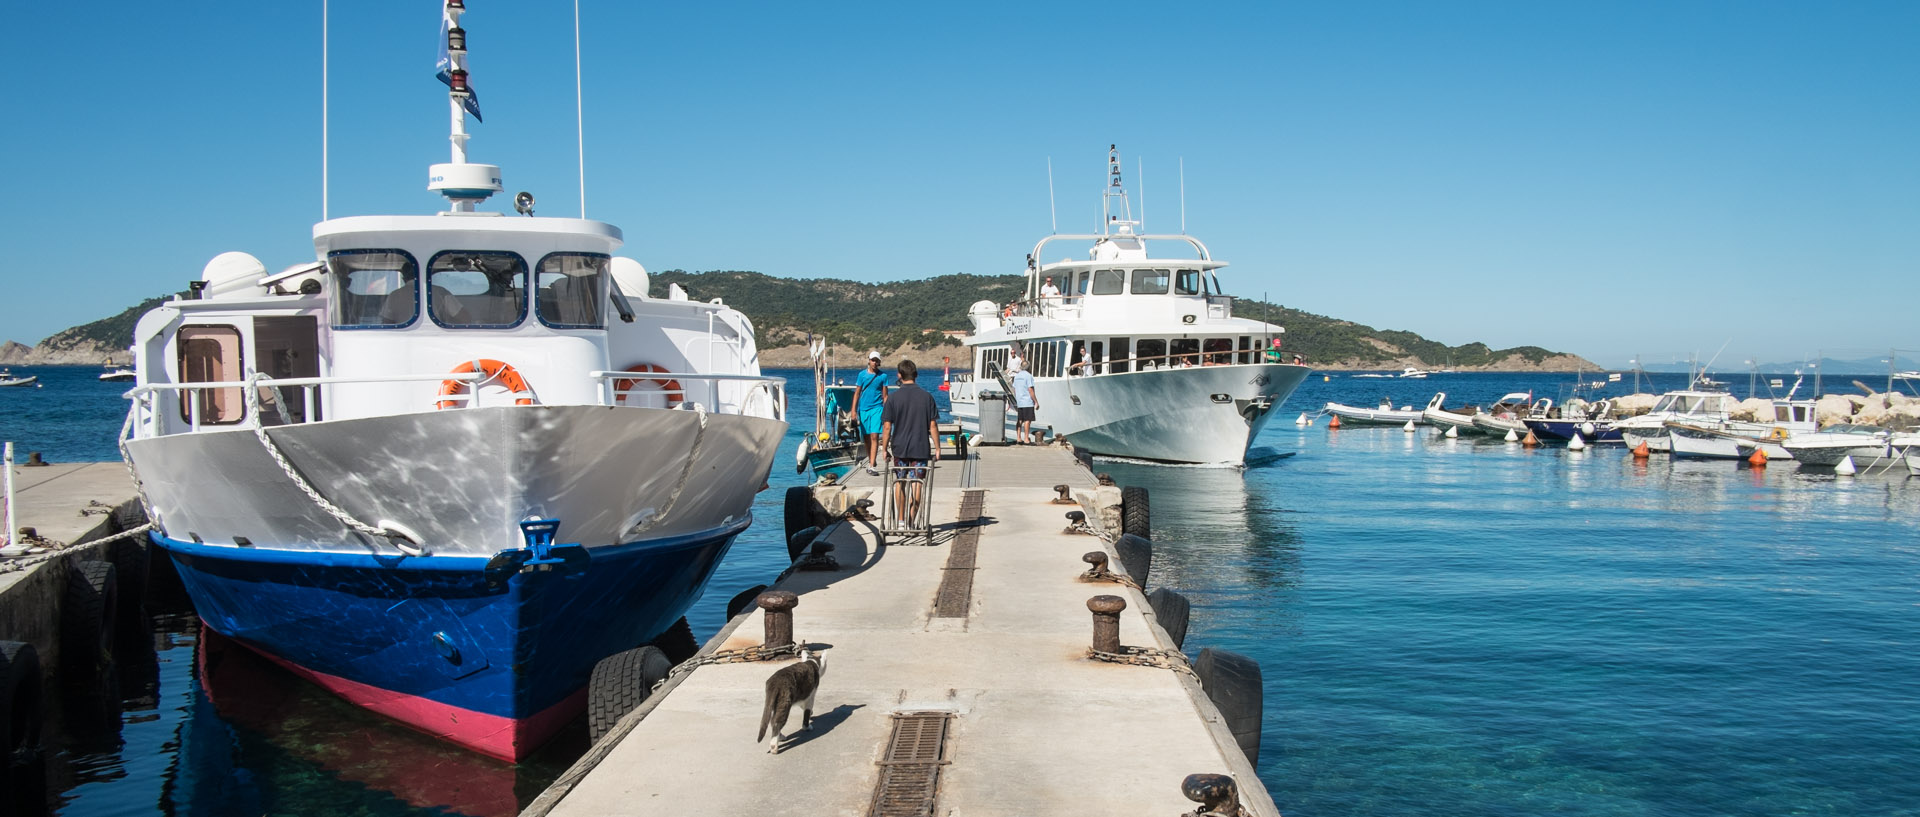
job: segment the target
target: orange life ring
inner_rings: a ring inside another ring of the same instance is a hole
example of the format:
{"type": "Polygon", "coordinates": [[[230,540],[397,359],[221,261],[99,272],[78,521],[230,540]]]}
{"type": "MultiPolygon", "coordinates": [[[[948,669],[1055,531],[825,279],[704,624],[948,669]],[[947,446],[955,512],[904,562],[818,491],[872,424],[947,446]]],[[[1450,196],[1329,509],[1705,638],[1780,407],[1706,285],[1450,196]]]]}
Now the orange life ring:
{"type": "MultiPolygon", "coordinates": [[[[625,405],[628,395],[624,393],[644,381],[658,384],[661,392],[666,398],[669,409],[685,401],[684,389],[676,380],[657,377],[623,378],[614,381],[615,403],[625,405]]],[[[646,363],[629,366],[625,371],[639,373],[665,374],[668,370],[657,365],[646,363]]]]}
{"type": "MultiPolygon", "coordinates": [[[[453,374],[462,374],[478,372],[486,375],[486,379],[475,384],[497,383],[517,396],[515,405],[534,405],[533,392],[524,379],[512,366],[499,360],[487,359],[478,359],[460,364],[449,371],[453,374]]],[[[438,392],[443,398],[467,393],[468,385],[464,380],[444,380],[438,392]]],[[[445,409],[461,405],[463,401],[444,399],[437,402],[437,409],[445,409]]]]}

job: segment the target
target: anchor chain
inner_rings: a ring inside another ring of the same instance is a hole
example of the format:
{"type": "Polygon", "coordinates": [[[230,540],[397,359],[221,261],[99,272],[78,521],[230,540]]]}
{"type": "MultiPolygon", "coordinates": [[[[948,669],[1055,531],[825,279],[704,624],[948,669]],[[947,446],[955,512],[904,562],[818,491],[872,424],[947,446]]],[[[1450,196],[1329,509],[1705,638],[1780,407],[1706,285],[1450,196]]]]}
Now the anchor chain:
{"type": "Polygon", "coordinates": [[[1113,583],[1128,587],[1144,590],[1143,586],[1124,574],[1098,568],[1093,568],[1079,575],[1081,581],[1096,583],[1113,583]]]}
{"type": "Polygon", "coordinates": [[[777,647],[758,645],[737,649],[716,651],[705,656],[690,659],[672,668],[667,676],[654,684],[649,693],[657,690],[671,680],[691,672],[701,666],[736,663],[760,662],[798,656],[801,650],[801,642],[797,640],[777,647]]]}
{"type": "Polygon", "coordinates": [[[1198,675],[1192,668],[1185,655],[1178,651],[1122,645],[1118,653],[1089,649],[1088,656],[1093,659],[1109,663],[1135,665],[1161,668],[1184,674],[1198,681],[1198,675]]]}
{"type": "Polygon", "coordinates": [[[426,553],[405,534],[391,529],[377,527],[363,522],[325,497],[290,463],[259,422],[260,406],[257,382],[269,378],[257,372],[248,378],[245,393],[253,433],[268,454],[293,483],[318,507],[346,526],[365,535],[383,538],[403,553],[413,556],[422,556],[426,553]]]}

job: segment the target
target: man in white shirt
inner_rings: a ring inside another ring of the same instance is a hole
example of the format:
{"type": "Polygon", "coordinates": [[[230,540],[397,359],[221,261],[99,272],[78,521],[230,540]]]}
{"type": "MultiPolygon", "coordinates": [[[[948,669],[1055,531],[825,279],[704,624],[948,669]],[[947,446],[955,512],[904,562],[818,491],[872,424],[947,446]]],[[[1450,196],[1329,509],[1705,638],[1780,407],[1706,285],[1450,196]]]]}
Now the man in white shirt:
{"type": "Polygon", "coordinates": [[[1057,298],[1061,293],[1054,283],[1053,279],[1050,275],[1045,281],[1039,292],[1040,296],[1044,299],[1057,298]]]}
{"type": "Polygon", "coordinates": [[[1037,408],[1037,394],[1033,377],[1016,360],[1011,369],[1011,383],[1016,414],[1016,441],[1021,444],[1029,444],[1035,442],[1031,428],[1037,408]]]}

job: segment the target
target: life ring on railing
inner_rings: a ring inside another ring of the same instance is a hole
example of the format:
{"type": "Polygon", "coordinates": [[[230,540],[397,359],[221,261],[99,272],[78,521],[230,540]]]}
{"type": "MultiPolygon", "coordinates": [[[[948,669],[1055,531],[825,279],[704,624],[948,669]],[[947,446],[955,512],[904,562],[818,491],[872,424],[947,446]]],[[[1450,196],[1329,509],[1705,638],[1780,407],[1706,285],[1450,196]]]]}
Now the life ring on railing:
{"type": "MultiPolygon", "coordinates": [[[[614,381],[615,403],[625,405],[628,396],[626,392],[638,386],[643,382],[656,384],[660,393],[666,397],[668,408],[674,408],[685,401],[684,389],[677,380],[658,377],[646,377],[642,378],[622,378],[614,381]]],[[[665,374],[669,370],[653,364],[643,363],[627,367],[626,372],[658,374],[665,374]]]]}
{"type": "MultiPolygon", "coordinates": [[[[495,382],[517,396],[516,405],[534,405],[533,392],[524,379],[511,365],[495,359],[478,359],[459,364],[449,371],[453,374],[482,373],[487,378],[474,384],[476,392],[478,386],[495,382]]],[[[468,384],[460,380],[449,379],[442,382],[439,393],[443,398],[457,396],[468,393],[468,384]]],[[[443,399],[437,402],[437,409],[445,409],[458,406],[467,401],[443,399]]]]}

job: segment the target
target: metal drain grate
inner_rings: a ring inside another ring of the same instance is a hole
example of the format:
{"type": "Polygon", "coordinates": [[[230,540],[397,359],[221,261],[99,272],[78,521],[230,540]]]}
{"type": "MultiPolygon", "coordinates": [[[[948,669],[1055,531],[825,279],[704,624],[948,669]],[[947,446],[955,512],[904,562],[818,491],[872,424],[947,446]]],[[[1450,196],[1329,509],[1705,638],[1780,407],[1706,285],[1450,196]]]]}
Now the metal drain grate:
{"type": "Polygon", "coordinates": [[[984,491],[975,489],[963,492],[958,517],[959,524],[964,526],[954,540],[935,601],[934,618],[965,618],[969,613],[979,535],[978,526],[984,505],[984,491]]]}
{"type": "Polygon", "coordinates": [[[946,762],[945,749],[952,713],[896,713],[889,745],[881,762],[881,772],[868,813],[870,817],[932,817],[937,799],[940,769],[946,762]]]}

